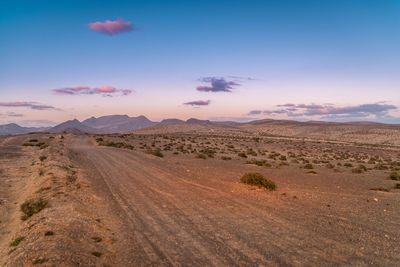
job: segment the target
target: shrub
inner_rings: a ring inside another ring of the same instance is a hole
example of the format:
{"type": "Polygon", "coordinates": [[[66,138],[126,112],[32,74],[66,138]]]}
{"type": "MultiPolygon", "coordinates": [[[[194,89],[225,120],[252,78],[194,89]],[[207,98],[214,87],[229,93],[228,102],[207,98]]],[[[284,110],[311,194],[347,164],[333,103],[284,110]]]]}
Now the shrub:
{"type": "Polygon", "coordinates": [[[76,181],[77,179],[78,178],[74,175],[69,175],[66,177],[67,181],[67,182],[72,183],[76,181]]]}
{"type": "Polygon", "coordinates": [[[247,158],[247,156],[244,152],[240,152],[239,154],[238,152],[238,156],[243,158],[247,158]]]}
{"type": "Polygon", "coordinates": [[[314,166],[310,163],[308,163],[304,165],[304,168],[307,169],[314,169],[314,166]]]}
{"type": "Polygon", "coordinates": [[[230,160],[233,158],[226,156],[222,156],[221,159],[224,160],[230,160]]]}
{"type": "Polygon", "coordinates": [[[43,161],[48,158],[45,156],[40,156],[39,159],[41,161],[43,161]]]}
{"type": "Polygon", "coordinates": [[[396,183],[394,187],[396,189],[400,189],[400,183],[396,183]]]}
{"type": "Polygon", "coordinates": [[[24,240],[24,237],[17,237],[14,241],[9,244],[10,247],[14,247],[18,246],[20,242],[24,240]]]}
{"type": "Polygon", "coordinates": [[[97,237],[92,237],[92,240],[97,243],[102,241],[102,238],[95,236],[97,237]]]}
{"type": "Polygon", "coordinates": [[[35,144],[27,143],[23,143],[22,146],[37,146],[35,144]]]}
{"type": "MultiPolygon", "coordinates": [[[[118,148],[123,148],[132,150],[135,148],[132,145],[120,142],[114,143],[116,142],[99,141],[97,141],[99,138],[95,140],[99,143],[97,144],[101,146],[106,146],[118,148]]],[[[99,139],[103,140],[102,139],[102,138],[99,139]]]]}
{"type": "Polygon", "coordinates": [[[97,257],[101,257],[102,253],[100,252],[94,251],[96,252],[92,252],[92,255],[97,257]]]}
{"type": "Polygon", "coordinates": [[[46,190],[48,190],[52,188],[50,187],[42,187],[35,192],[36,193],[40,193],[46,190]]]}
{"type": "Polygon", "coordinates": [[[327,168],[332,169],[334,168],[334,165],[330,163],[327,163],[326,166],[327,168]]]}
{"type": "Polygon", "coordinates": [[[154,149],[149,149],[145,152],[147,153],[158,157],[164,157],[164,155],[162,154],[160,149],[158,148],[154,149]]]}
{"type": "Polygon", "coordinates": [[[202,159],[206,159],[207,158],[206,155],[202,154],[198,154],[197,153],[196,158],[202,159]]]}
{"type": "Polygon", "coordinates": [[[262,174],[258,173],[245,173],[241,178],[241,182],[248,184],[257,186],[261,188],[262,187],[263,187],[269,190],[275,190],[277,186],[276,185],[274,182],[264,177],[262,174]]]}
{"type": "Polygon", "coordinates": [[[267,162],[264,160],[259,160],[253,159],[250,161],[246,161],[246,164],[254,164],[258,166],[262,166],[267,162]]]}
{"type": "Polygon", "coordinates": [[[32,199],[25,201],[22,205],[21,203],[20,209],[24,214],[21,218],[22,220],[26,220],[27,219],[33,215],[39,212],[46,207],[46,206],[48,202],[45,200],[41,198],[37,199],[32,199]]]}
{"type": "Polygon", "coordinates": [[[46,258],[37,258],[39,259],[35,259],[32,263],[33,265],[40,264],[47,262],[49,260],[46,258]]]}
{"type": "Polygon", "coordinates": [[[376,187],[378,188],[372,188],[369,190],[378,191],[389,192],[389,190],[385,188],[381,187],[376,187]]]}
{"type": "Polygon", "coordinates": [[[393,180],[399,181],[400,179],[400,175],[396,172],[392,172],[393,173],[390,173],[389,177],[392,181],[393,180]]]}
{"type": "Polygon", "coordinates": [[[40,143],[39,145],[39,149],[44,149],[48,147],[50,145],[47,143],[40,143]]]}

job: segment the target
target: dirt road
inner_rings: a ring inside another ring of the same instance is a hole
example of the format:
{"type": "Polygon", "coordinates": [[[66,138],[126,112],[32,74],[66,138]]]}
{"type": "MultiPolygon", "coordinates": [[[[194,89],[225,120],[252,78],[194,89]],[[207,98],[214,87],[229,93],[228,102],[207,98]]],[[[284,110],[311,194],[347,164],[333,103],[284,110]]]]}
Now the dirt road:
{"type": "MultiPolygon", "coordinates": [[[[98,198],[103,216],[102,220],[118,233],[116,253],[121,264],[125,266],[171,265],[176,266],[244,266],[267,265],[348,265],[361,264],[392,265],[400,260],[398,247],[399,233],[398,223],[392,218],[384,218],[380,221],[369,215],[384,207],[367,208],[363,214],[352,214],[351,202],[360,200],[350,194],[346,194],[347,199],[337,203],[343,206],[333,210],[317,201],[311,202],[297,200],[293,195],[289,197],[281,191],[273,192],[252,189],[235,181],[237,175],[243,167],[227,165],[234,163],[211,164],[203,163],[197,167],[189,162],[180,162],[165,158],[159,158],[139,152],[122,149],[97,147],[90,137],[78,136],[68,145],[72,159],[85,174],[98,198]]],[[[329,194],[325,197],[344,199],[343,195],[329,194]]],[[[358,203],[359,209],[363,210],[364,205],[371,205],[358,203]]]]}

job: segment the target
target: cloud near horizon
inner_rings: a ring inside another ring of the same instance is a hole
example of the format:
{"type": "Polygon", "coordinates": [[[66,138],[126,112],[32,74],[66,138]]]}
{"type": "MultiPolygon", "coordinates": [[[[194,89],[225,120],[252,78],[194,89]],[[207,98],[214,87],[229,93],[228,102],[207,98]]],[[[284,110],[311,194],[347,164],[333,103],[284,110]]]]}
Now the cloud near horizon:
{"type": "Polygon", "coordinates": [[[17,113],[13,112],[8,112],[4,113],[0,113],[0,117],[24,117],[24,115],[22,114],[17,113]]]}
{"type": "Polygon", "coordinates": [[[64,88],[52,89],[52,90],[55,94],[64,95],[85,95],[100,94],[104,96],[112,96],[112,94],[120,93],[120,94],[124,96],[132,93],[132,90],[126,89],[118,89],[114,87],[106,85],[104,85],[98,88],[91,88],[87,86],[65,87],[64,88]]]}
{"type": "Polygon", "coordinates": [[[51,109],[56,110],[60,110],[54,107],[53,106],[40,104],[36,102],[0,102],[0,106],[3,107],[26,107],[30,108],[34,110],[47,110],[51,109]]]}
{"type": "Polygon", "coordinates": [[[385,118],[391,116],[387,113],[392,110],[396,110],[399,108],[397,106],[381,103],[367,104],[363,104],[354,106],[350,106],[338,107],[332,104],[326,104],[322,105],[314,104],[290,104],[277,105],[278,109],[270,110],[254,110],[250,111],[247,115],[277,115],[284,114],[290,117],[318,117],[322,119],[342,119],[351,118],[355,119],[360,118],[366,118],[370,117],[379,118],[385,118]]]}
{"type": "Polygon", "coordinates": [[[184,103],[184,105],[199,106],[206,106],[210,104],[212,102],[209,100],[198,100],[196,101],[192,101],[184,103]]]}
{"type": "Polygon", "coordinates": [[[91,30],[104,34],[111,36],[119,33],[135,31],[139,29],[134,28],[133,24],[131,22],[127,22],[122,19],[119,19],[115,21],[107,20],[103,22],[98,21],[98,22],[89,23],[88,26],[91,30]]]}
{"type": "Polygon", "coordinates": [[[204,77],[198,80],[205,83],[210,83],[210,85],[208,86],[197,86],[196,90],[198,91],[205,92],[232,92],[232,90],[236,87],[242,85],[234,81],[228,81],[224,78],[220,77],[204,77]]]}

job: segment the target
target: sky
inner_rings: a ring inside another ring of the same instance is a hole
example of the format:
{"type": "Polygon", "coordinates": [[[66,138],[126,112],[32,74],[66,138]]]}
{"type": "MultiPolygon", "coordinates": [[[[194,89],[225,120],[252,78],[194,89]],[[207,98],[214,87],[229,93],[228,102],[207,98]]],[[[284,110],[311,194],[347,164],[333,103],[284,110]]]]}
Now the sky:
{"type": "Polygon", "coordinates": [[[88,118],[114,114],[143,115],[155,121],[167,118],[187,119],[193,117],[201,119],[245,121],[264,118],[304,120],[351,121],[366,120],[400,124],[400,1],[381,0],[273,1],[242,0],[152,1],[96,1],[72,0],[44,1],[0,0],[0,124],[14,122],[26,126],[46,126],[74,118],[81,120],[88,118]]]}

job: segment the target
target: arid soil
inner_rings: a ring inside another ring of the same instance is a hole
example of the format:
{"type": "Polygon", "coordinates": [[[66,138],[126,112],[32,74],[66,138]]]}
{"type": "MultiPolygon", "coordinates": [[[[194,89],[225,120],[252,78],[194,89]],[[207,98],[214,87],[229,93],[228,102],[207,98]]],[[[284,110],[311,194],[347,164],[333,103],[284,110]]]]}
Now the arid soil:
{"type": "Polygon", "coordinates": [[[211,133],[198,131],[182,133],[165,132],[161,135],[142,131],[138,134],[108,135],[25,135],[0,138],[0,164],[1,232],[0,253],[1,263],[6,266],[27,266],[40,264],[44,266],[137,266],[160,265],[198,266],[313,265],[396,265],[400,260],[400,189],[395,188],[399,182],[389,176],[400,171],[400,149],[392,145],[372,146],[359,143],[264,136],[247,135],[245,131],[221,131],[211,133]],[[275,182],[278,186],[275,192],[240,183],[240,177],[246,172],[259,172],[275,182]],[[19,207],[25,200],[42,196],[49,204],[41,211],[22,222],[19,207]],[[42,148],[38,146],[21,146],[34,139],[49,145],[42,148]],[[16,247],[8,245],[18,237],[25,237],[16,247]]]}

